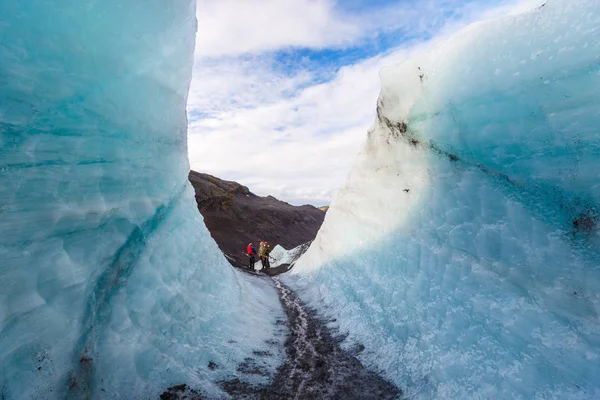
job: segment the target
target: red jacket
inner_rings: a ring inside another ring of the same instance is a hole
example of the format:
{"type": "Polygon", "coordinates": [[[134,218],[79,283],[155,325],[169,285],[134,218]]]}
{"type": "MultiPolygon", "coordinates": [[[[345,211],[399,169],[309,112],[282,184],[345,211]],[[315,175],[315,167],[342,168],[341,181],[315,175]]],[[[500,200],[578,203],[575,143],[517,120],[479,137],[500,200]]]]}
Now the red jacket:
{"type": "Polygon", "coordinates": [[[249,244],[247,247],[247,252],[248,256],[251,256],[256,254],[256,250],[253,246],[249,244]]]}

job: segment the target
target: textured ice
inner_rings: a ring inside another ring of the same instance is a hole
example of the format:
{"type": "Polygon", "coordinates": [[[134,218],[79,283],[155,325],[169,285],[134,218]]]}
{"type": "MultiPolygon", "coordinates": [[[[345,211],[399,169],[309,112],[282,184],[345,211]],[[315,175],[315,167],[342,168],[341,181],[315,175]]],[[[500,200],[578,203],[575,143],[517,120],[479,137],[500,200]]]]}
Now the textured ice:
{"type": "Polygon", "coordinates": [[[306,251],[310,243],[306,243],[298,246],[292,249],[288,250],[277,244],[273,249],[270,254],[271,259],[270,263],[271,267],[276,267],[285,264],[291,264],[298,260],[301,255],[306,251]]]}
{"type": "Polygon", "coordinates": [[[598,227],[600,202],[600,4],[595,0],[567,1],[551,1],[531,12],[471,26],[428,52],[423,52],[404,64],[381,71],[382,89],[377,108],[377,119],[356,165],[329,210],[318,236],[286,281],[311,305],[326,308],[345,332],[349,332],[348,346],[356,339],[366,345],[362,361],[382,371],[412,398],[575,398],[600,399],[600,237],[598,227]]]}
{"type": "Polygon", "coordinates": [[[185,109],[191,72],[196,21],[194,0],[96,0],[0,1],[0,395],[1,399],[56,398],[155,398],[170,385],[184,383],[201,386],[210,394],[219,391],[211,381],[225,377],[241,360],[273,334],[273,319],[284,316],[272,288],[232,271],[201,222],[187,178],[188,171],[185,109]],[[210,360],[220,366],[215,372],[206,368],[210,360]]]}

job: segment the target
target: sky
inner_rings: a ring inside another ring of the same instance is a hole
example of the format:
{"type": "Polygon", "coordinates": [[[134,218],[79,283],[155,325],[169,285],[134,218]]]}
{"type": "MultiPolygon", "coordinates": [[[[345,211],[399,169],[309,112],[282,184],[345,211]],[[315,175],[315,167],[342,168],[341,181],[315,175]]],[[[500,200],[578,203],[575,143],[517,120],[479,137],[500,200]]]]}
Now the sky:
{"type": "Polygon", "coordinates": [[[366,132],[374,122],[376,101],[380,88],[378,72],[380,68],[400,63],[419,49],[439,41],[472,22],[523,11],[543,3],[537,0],[197,0],[198,29],[192,81],[188,102],[188,151],[192,169],[242,183],[259,196],[271,195],[293,204],[327,205],[344,182],[366,137],[366,132]]]}

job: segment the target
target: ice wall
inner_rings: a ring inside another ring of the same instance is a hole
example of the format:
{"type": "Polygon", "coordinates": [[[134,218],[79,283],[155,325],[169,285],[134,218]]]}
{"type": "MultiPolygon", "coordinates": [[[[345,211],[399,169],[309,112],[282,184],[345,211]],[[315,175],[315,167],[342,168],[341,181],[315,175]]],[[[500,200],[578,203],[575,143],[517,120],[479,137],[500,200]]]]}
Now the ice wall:
{"type": "Polygon", "coordinates": [[[154,398],[169,385],[187,383],[217,394],[213,381],[226,375],[255,346],[271,335],[271,321],[282,312],[270,289],[259,283],[252,285],[232,271],[205,229],[196,208],[187,177],[189,169],[186,151],[186,101],[191,72],[196,24],[194,0],[0,1],[0,399],[88,398],[154,398]],[[211,360],[221,366],[215,373],[206,367],[211,360]]]}
{"type": "Polygon", "coordinates": [[[377,106],[377,119],[356,165],[329,210],[316,240],[287,280],[310,305],[323,305],[349,335],[348,346],[356,339],[367,346],[361,358],[374,368],[381,369],[412,398],[600,398],[600,236],[598,231],[600,200],[600,5],[596,0],[571,1],[552,1],[528,13],[474,25],[402,65],[381,71],[382,89],[377,106]]]}

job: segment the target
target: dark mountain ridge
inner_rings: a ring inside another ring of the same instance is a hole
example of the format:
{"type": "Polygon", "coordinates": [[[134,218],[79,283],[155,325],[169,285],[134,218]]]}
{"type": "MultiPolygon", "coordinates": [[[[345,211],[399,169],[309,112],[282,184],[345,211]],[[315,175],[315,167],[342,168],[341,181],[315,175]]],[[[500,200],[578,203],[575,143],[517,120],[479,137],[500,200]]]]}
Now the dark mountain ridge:
{"type": "Polygon", "coordinates": [[[189,179],[195,190],[196,201],[200,212],[211,235],[232,265],[239,267],[247,265],[248,261],[244,251],[250,241],[258,248],[259,241],[268,241],[273,248],[278,244],[287,249],[291,249],[314,239],[325,217],[325,212],[311,205],[293,206],[272,196],[263,197],[255,195],[247,187],[232,181],[226,181],[210,175],[190,170],[189,179]]]}

